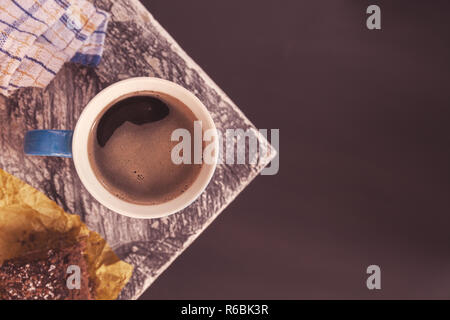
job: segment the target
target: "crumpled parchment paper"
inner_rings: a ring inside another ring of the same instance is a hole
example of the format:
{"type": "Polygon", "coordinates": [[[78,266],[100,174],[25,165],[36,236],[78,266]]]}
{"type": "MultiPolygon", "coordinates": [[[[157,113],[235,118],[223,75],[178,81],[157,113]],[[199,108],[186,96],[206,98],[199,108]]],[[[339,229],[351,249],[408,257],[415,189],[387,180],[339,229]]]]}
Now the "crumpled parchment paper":
{"type": "Polygon", "coordinates": [[[119,259],[106,242],[98,233],[89,230],[85,224],[81,221],[79,216],[66,213],[64,210],[42,193],[19,179],[0,169],[0,266],[5,260],[21,256],[29,251],[52,249],[52,243],[63,241],[72,242],[82,239],[87,243],[85,255],[88,265],[89,276],[95,285],[94,297],[101,300],[116,299],[122,289],[129,280],[132,274],[133,267],[127,263],[119,259]]]}

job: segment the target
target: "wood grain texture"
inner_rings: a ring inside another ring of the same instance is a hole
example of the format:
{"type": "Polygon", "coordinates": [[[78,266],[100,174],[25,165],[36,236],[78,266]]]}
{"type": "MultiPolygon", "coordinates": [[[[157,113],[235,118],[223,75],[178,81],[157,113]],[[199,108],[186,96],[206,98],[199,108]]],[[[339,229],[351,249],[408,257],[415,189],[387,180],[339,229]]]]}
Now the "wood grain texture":
{"type": "MultiPolygon", "coordinates": [[[[211,113],[218,129],[223,132],[228,128],[255,128],[252,124],[211,79],[192,61],[143,6],[138,0],[96,0],[94,5],[111,13],[103,60],[98,68],[94,69],[67,63],[45,90],[30,88],[18,90],[9,100],[0,95],[0,167],[42,191],[69,212],[79,214],[91,230],[97,231],[106,239],[120,257],[135,266],[133,277],[120,295],[120,299],[137,299],[178,255],[198,236],[271,160],[275,154],[274,149],[269,155],[260,155],[260,163],[253,165],[219,165],[211,182],[203,194],[190,206],[181,212],[165,218],[149,220],[140,220],[124,217],[108,210],[91,197],[82,185],[76,173],[71,159],[48,157],[25,157],[23,151],[23,138],[26,131],[33,129],[73,129],[82,110],[89,100],[102,89],[116,81],[136,76],[155,76],[173,81],[192,91],[205,105],[211,113]]],[[[259,140],[266,142],[263,136],[258,135],[259,140]]]]}

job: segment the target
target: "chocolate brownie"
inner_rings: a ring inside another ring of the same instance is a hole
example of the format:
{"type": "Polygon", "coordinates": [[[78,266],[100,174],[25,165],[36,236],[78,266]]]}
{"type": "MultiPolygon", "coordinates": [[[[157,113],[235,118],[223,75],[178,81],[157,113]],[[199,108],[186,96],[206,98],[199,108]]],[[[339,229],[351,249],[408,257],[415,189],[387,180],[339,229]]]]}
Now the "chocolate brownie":
{"type": "Polygon", "coordinates": [[[82,256],[85,248],[85,242],[80,242],[75,244],[70,245],[38,252],[33,252],[20,257],[5,261],[0,267],[0,300],[88,300],[93,299],[92,286],[88,276],[86,259],[82,256]],[[80,270],[79,290],[73,280],[75,272],[73,269],[80,270]]]}

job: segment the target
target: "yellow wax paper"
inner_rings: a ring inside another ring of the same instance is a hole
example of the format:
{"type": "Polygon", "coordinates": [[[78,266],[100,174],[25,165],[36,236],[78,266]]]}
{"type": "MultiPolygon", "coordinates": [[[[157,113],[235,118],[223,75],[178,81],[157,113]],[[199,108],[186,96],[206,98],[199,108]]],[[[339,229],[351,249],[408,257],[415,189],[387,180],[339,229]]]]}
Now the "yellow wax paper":
{"type": "Polygon", "coordinates": [[[125,262],[120,260],[101,236],[97,233],[89,230],[77,215],[68,214],[53,201],[37,190],[19,179],[0,169],[0,266],[5,260],[18,257],[30,251],[50,249],[53,242],[62,240],[68,243],[83,239],[86,243],[86,249],[84,253],[87,261],[89,274],[95,286],[94,298],[102,300],[116,299],[122,289],[129,280],[132,274],[133,267],[125,262]]]}

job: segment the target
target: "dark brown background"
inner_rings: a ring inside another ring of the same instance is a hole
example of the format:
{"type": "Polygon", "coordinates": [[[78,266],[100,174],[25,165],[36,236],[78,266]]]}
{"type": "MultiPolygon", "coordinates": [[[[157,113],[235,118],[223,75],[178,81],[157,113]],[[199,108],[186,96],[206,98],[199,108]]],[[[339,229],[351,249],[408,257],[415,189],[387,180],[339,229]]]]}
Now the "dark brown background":
{"type": "Polygon", "coordinates": [[[381,298],[450,298],[450,3],[446,1],[426,1],[290,0],[274,1],[148,0],[143,3],[184,48],[224,90],[259,128],[281,128],[280,173],[276,176],[259,176],[207,230],[154,284],[142,298],[149,299],[217,299],[381,298]],[[369,4],[379,4],[382,10],[382,31],[370,31],[365,28],[366,9],[369,4]],[[380,265],[382,272],[382,291],[367,291],[365,270],[370,263],[380,265]]]}

